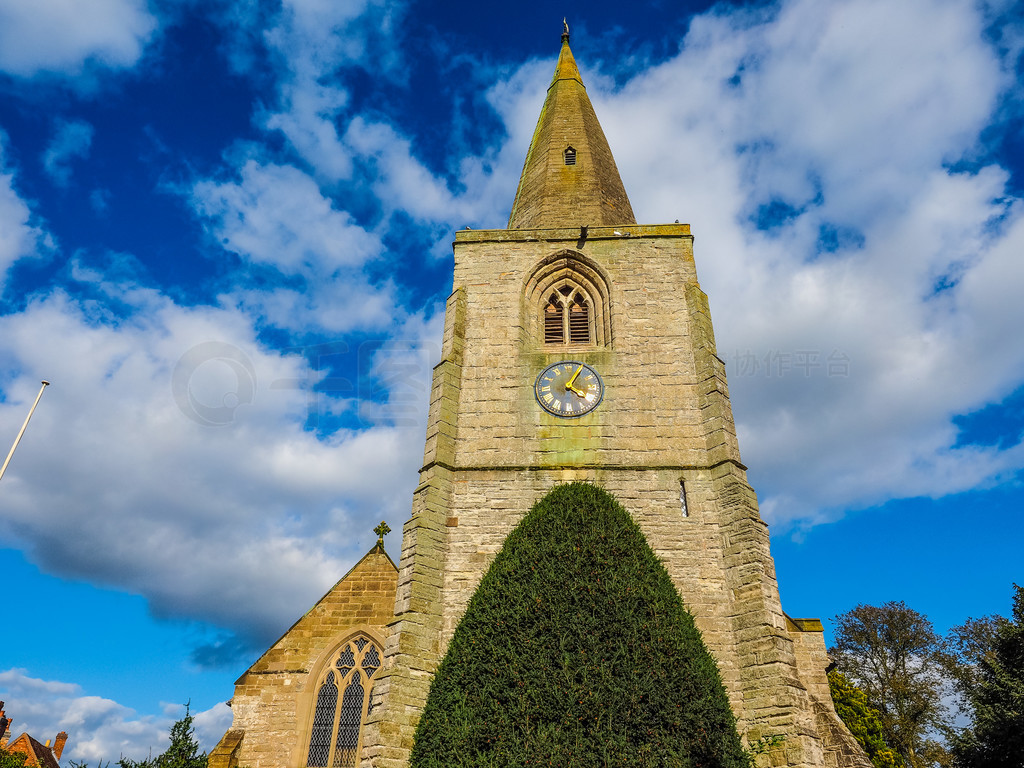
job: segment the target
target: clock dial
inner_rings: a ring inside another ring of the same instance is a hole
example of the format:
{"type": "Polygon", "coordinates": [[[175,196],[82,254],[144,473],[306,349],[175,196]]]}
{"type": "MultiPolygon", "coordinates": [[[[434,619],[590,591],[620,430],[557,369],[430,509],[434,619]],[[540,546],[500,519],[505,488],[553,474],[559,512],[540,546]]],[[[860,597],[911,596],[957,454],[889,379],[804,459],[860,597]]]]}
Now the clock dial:
{"type": "Polygon", "coordinates": [[[559,417],[578,417],[590,412],[600,403],[603,397],[603,382],[595,370],[586,364],[574,361],[561,361],[548,366],[540,373],[535,384],[536,399],[545,410],[559,417]]]}

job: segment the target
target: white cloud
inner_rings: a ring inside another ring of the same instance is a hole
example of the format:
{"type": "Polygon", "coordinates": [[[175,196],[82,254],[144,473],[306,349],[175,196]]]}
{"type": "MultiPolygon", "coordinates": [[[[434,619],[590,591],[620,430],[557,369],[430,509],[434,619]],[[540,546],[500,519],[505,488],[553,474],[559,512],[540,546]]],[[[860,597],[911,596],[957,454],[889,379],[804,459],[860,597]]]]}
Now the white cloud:
{"type": "Polygon", "coordinates": [[[68,186],[71,176],[70,162],[77,158],[84,158],[88,156],[94,132],[93,126],[85,121],[60,122],[53,139],[43,155],[43,164],[47,173],[57,186],[68,186]]]}
{"type": "Polygon", "coordinates": [[[0,0],[0,70],[17,77],[29,78],[41,74],[79,75],[91,64],[112,68],[131,67],[137,62],[145,45],[157,29],[157,19],[150,13],[145,0],[91,0],[87,3],[70,0],[0,0]]]}
{"type": "Polygon", "coordinates": [[[317,378],[299,357],[271,352],[257,343],[250,319],[236,309],[182,308],[150,288],[96,282],[93,287],[134,310],[129,318],[108,315],[103,295],[79,302],[60,292],[32,301],[24,312],[0,318],[0,373],[6,398],[0,409],[3,423],[19,423],[39,378],[53,381],[4,480],[3,531],[47,571],[143,594],[157,616],[200,618],[264,643],[295,619],[297,607],[310,604],[372,544],[372,526],[383,517],[398,531],[406,515],[421,449],[424,404],[413,421],[404,413],[399,423],[380,422],[355,431],[339,430],[323,440],[304,427],[308,417],[329,418],[329,408],[320,414],[310,387],[317,378]]]}
{"type": "Polygon", "coordinates": [[[330,199],[324,197],[315,181],[305,173],[291,166],[261,165],[250,159],[240,170],[240,183],[201,182],[195,186],[194,197],[199,213],[215,223],[214,233],[223,246],[258,264],[269,264],[289,275],[309,273],[325,276],[344,268],[358,267],[379,256],[382,246],[378,238],[355,224],[348,213],[334,208],[330,199]]]}
{"type": "Polygon", "coordinates": [[[217,243],[255,267],[271,267],[285,277],[297,279],[301,285],[279,285],[274,288],[248,286],[243,278],[227,299],[275,326],[303,333],[315,329],[338,333],[355,329],[383,329],[399,324],[406,314],[397,301],[390,280],[372,286],[363,269],[369,262],[384,257],[384,247],[377,235],[356,224],[348,212],[336,209],[309,175],[291,166],[263,165],[249,159],[241,168],[238,181],[201,181],[193,189],[193,205],[217,243]]]}
{"type": "Polygon", "coordinates": [[[6,137],[0,132],[0,289],[4,284],[8,269],[17,261],[22,258],[42,256],[51,248],[52,242],[48,235],[34,222],[34,217],[28,205],[20,196],[15,187],[15,174],[8,166],[6,160],[6,137]]]}
{"type": "Polygon", "coordinates": [[[282,67],[278,82],[278,103],[262,116],[265,127],[282,133],[300,156],[325,180],[336,181],[349,178],[352,171],[352,154],[341,139],[337,127],[343,110],[349,101],[349,93],[337,74],[341,67],[358,63],[376,77],[387,76],[390,63],[390,49],[366,61],[367,50],[378,51],[371,44],[374,38],[386,40],[392,18],[401,11],[402,3],[385,3],[378,0],[359,0],[341,3],[324,0],[286,0],[274,26],[264,33],[265,42],[282,67]]]}
{"type": "MultiPolygon", "coordinates": [[[[68,733],[68,740],[61,759],[92,763],[113,761],[123,756],[138,760],[162,753],[168,745],[168,735],[171,725],[185,714],[181,705],[169,705],[161,717],[142,715],[112,700],[87,694],[76,684],[30,677],[27,670],[14,668],[0,673],[0,698],[4,699],[7,714],[14,719],[13,734],[28,733],[39,741],[53,740],[61,729],[68,733]]],[[[193,712],[195,734],[201,750],[208,753],[231,724],[231,710],[222,703],[202,712],[193,712]]]]}
{"type": "Polygon", "coordinates": [[[401,210],[422,221],[444,221],[458,214],[453,197],[443,180],[437,178],[414,158],[410,141],[388,124],[369,122],[358,116],[349,124],[345,139],[361,157],[374,160],[374,190],[378,198],[393,210],[401,210]]]}
{"type": "Polygon", "coordinates": [[[106,215],[108,211],[111,194],[109,190],[101,188],[97,188],[92,190],[89,195],[89,202],[97,216],[102,217],[106,215]]]}
{"type": "Polygon", "coordinates": [[[1007,85],[997,55],[984,41],[975,4],[945,0],[913,0],[896,8],[870,0],[823,3],[795,0],[768,11],[734,12],[724,7],[694,20],[680,55],[637,76],[618,93],[592,93],[640,221],[689,221],[694,227],[698,273],[710,297],[721,356],[727,360],[742,449],[770,519],[811,521],[845,508],[916,495],[938,496],[991,483],[1024,466],[1023,450],[957,446],[952,417],[1000,400],[1024,381],[1024,351],[1006,336],[1024,323],[1024,310],[1010,298],[1024,289],[1024,275],[1009,254],[1024,252],[1020,201],[1006,201],[1007,173],[992,164],[974,173],[950,171],[948,163],[978,155],[979,134],[992,120],[1007,85]],[[788,219],[763,232],[755,224],[760,207],[773,202],[788,205],[788,219]]]}
{"type": "Polygon", "coordinates": [[[453,190],[444,178],[433,173],[417,156],[412,141],[393,125],[357,117],[351,121],[343,137],[346,144],[361,161],[372,164],[372,191],[387,213],[400,211],[435,230],[439,241],[436,255],[450,255],[451,230],[468,225],[499,228],[505,225],[523,163],[550,74],[551,62],[525,64],[509,77],[486,89],[485,99],[506,124],[508,135],[498,146],[485,150],[483,154],[461,156],[453,170],[458,186],[453,190]]]}

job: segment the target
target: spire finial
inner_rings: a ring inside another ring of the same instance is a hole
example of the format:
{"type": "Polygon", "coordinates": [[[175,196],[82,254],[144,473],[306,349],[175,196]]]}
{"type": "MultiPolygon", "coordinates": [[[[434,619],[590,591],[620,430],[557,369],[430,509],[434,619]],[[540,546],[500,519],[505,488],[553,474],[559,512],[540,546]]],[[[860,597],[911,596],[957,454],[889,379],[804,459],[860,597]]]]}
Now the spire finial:
{"type": "Polygon", "coordinates": [[[569,32],[569,27],[567,21],[565,17],[563,17],[563,27],[562,40],[566,42],[569,38],[570,33],[569,32]]]}
{"type": "Polygon", "coordinates": [[[383,548],[384,540],[384,536],[392,531],[383,519],[380,524],[372,530],[378,535],[377,545],[383,548]]]}

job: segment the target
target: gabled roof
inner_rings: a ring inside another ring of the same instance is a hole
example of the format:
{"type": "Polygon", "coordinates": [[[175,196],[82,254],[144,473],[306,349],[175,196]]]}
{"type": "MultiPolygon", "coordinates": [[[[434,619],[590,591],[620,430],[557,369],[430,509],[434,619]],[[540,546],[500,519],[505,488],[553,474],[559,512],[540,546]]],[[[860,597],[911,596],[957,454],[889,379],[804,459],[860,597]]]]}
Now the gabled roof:
{"type": "MultiPolygon", "coordinates": [[[[386,592],[389,598],[387,619],[381,619],[381,625],[391,618],[398,572],[398,568],[385,550],[381,539],[337,582],[307,611],[297,620],[236,680],[236,685],[242,684],[247,675],[265,669],[269,661],[283,653],[288,653],[287,639],[314,615],[342,611],[338,618],[345,619],[345,614],[352,606],[338,605],[338,597],[342,595],[346,583],[351,582],[356,589],[363,588],[386,592]],[[383,571],[389,578],[385,580],[379,578],[383,571]]],[[[334,633],[340,626],[336,620],[327,628],[320,626],[326,633],[334,633]]],[[[366,621],[365,616],[361,619],[352,614],[351,624],[358,624],[366,621]]],[[[314,627],[321,623],[314,621],[314,627]]]]}
{"type": "Polygon", "coordinates": [[[50,749],[26,733],[22,733],[17,739],[9,743],[6,747],[7,752],[20,752],[27,755],[26,766],[39,766],[43,768],[59,768],[59,764],[50,749]]]}
{"type": "Polygon", "coordinates": [[[507,229],[529,229],[636,224],[635,218],[607,141],[591,104],[569,45],[569,35],[566,31],[562,36],[560,56],[526,159],[507,229]],[[566,164],[566,150],[572,151],[574,163],[566,164]]]}

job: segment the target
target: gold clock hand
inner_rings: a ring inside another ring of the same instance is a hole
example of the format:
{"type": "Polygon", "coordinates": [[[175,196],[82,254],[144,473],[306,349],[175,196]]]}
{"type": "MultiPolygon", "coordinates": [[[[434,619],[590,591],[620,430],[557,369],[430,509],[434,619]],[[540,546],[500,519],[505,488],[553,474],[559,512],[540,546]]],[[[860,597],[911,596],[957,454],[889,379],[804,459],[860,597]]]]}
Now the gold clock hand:
{"type": "Polygon", "coordinates": [[[574,387],[567,385],[567,389],[580,397],[586,397],[586,392],[580,390],[574,387]]]}
{"type": "Polygon", "coordinates": [[[573,385],[576,379],[579,375],[583,368],[582,363],[570,379],[565,385],[567,390],[575,391],[573,385]]]}

